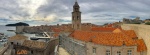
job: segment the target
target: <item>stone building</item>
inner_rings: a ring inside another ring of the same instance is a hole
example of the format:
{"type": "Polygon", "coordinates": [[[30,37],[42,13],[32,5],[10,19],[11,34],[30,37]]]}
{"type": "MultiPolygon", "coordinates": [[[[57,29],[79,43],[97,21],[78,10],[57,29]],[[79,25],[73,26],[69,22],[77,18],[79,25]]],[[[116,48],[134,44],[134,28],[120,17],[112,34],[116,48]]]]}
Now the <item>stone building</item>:
{"type": "Polygon", "coordinates": [[[82,29],[81,28],[81,17],[80,6],[79,6],[77,1],[76,1],[73,7],[72,18],[72,28],[76,30],[82,29]]]}
{"type": "Polygon", "coordinates": [[[150,19],[145,19],[144,21],[145,23],[150,22],[150,19]]]}
{"type": "Polygon", "coordinates": [[[81,31],[77,30],[70,34],[64,34],[60,35],[60,42],[61,46],[65,48],[71,55],[146,55],[147,53],[147,48],[143,40],[141,39],[137,39],[137,37],[134,31],[132,30],[123,30],[117,29],[112,32],[101,32],[85,31],[81,31]],[[87,35],[84,35],[85,34],[87,35]]]}
{"type": "Polygon", "coordinates": [[[23,31],[25,27],[26,26],[16,26],[16,33],[23,33],[23,31]]]}
{"type": "Polygon", "coordinates": [[[21,35],[17,35],[9,38],[9,42],[8,42],[10,46],[10,48],[12,55],[53,55],[57,53],[54,51],[57,51],[57,49],[59,42],[58,38],[54,38],[47,42],[39,41],[31,40],[27,40],[29,39],[25,36],[21,35]]]}
{"type": "Polygon", "coordinates": [[[140,21],[140,17],[136,17],[136,18],[132,20],[132,19],[123,18],[123,23],[126,24],[140,24],[144,22],[141,20],[140,21]]]}
{"type": "Polygon", "coordinates": [[[149,41],[150,43],[150,33],[149,35],[150,31],[150,25],[144,25],[130,24],[124,24],[120,26],[123,28],[121,29],[128,30],[134,30],[137,35],[138,39],[143,39],[147,47],[147,55],[150,55],[150,46],[149,48],[150,44],[149,41]]]}
{"type": "Polygon", "coordinates": [[[74,39],[70,38],[68,38],[68,35],[70,34],[61,34],[59,37],[60,41],[59,39],[60,43],[61,48],[62,47],[70,53],[70,55],[87,55],[86,52],[86,45],[79,42],[75,42],[74,39]],[[68,44],[69,44],[69,45],[68,46],[68,44]]]}

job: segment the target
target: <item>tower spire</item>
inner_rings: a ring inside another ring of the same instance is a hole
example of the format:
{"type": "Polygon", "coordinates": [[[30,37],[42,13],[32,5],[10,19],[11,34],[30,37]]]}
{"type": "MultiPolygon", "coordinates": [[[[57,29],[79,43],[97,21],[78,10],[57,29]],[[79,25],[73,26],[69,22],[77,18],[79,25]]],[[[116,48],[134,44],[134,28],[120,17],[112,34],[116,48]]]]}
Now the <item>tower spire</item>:
{"type": "Polygon", "coordinates": [[[74,1],[77,2],[77,1],[78,0],[74,1]]]}
{"type": "Polygon", "coordinates": [[[80,7],[79,6],[77,0],[75,0],[75,2],[74,6],[80,7]]]}
{"type": "Polygon", "coordinates": [[[72,28],[75,30],[80,30],[81,28],[81,17],[80,6],[78,4],[77,0],[73,0],[75,1],[75,4],[73,6],[72,19],[72,28]]]}

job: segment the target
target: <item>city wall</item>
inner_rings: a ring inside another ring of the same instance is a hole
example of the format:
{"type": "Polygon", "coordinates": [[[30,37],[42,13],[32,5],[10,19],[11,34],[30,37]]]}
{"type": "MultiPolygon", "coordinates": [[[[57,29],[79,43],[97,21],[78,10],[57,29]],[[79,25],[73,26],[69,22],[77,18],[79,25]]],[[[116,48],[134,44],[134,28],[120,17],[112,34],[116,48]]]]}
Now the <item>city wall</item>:
{"type": "Polygon", "coordinates": [[[138,24],[125,24],[121,25],[122,29],[127,30],[134,30],[136,34],[139,39],[143,39],[147,47],[147,55],[150,55],[150,42],[149,44],[150,40],[150,25],[138,24]]]}

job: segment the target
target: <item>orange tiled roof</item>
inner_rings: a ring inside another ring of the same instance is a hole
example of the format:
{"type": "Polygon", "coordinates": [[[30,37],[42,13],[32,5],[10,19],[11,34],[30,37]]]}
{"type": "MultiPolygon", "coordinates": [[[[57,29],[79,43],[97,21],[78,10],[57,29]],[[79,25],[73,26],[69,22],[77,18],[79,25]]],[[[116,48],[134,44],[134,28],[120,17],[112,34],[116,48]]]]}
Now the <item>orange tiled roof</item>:
{"type": "Polygon", "coordinates": [[[109,24],[107,25],[105,26],[107,27],[113,27],[113,24],[109,24]]]}
{"type": "Polygon", "coordinates": [[[121,33],[122,32],[121,29],[118,28],[114,30],[113,33],[121,33]]]}
{"type": "Polygon", "coordinates": [[[118,33],[113,33],[109,32],[105,33],[107,32],[99,32],[85,31],[75,30],[74,32],[70,34],[70,36],[76,39],[87,42],[92,42],[96,44],[106,45],[111,46],[120,46],[124,45],[129,46],[133,46],[139,44],[138,47],[138,51],[142,51],[147,49],[144,48],[147,46],[143,47],[140,46],[144,46],[144,42],[140,41],[142,40],[137,41],[129,37],[127,36],[129,35],[127,35],[122,32],[118,33]],[[143,45],[140,45],[141,44],[143,45]]]}
{"type": "Polygon", "coordinates": [[[26,40],[28,37],[21,35],[18,34],[18,35],[13,36],[8,39],[9,40],[26,40]]]}
{"type": "Polygon", "coordinates": [[[55,32],[59,32],[62,31],[58,28],[53,28],[52,30],[55,32]]]}
{"type": "Polygon", "coordinates": [[[111,33],[97,32],[83,31],[75,30],[77,31],[73,31],[75,32],[71,34],[72,37],[79,40],[86,41],[87,42],[92,40],[92,42],[99,44],[108,45],[121,46],[124,44],[128,46],[133,45],[135,45],[134,39],[133,41],[131,38],[125,37],[127,36],[122,33],[111,33]]]}
{"type": "Polygon", "coordinates": [[[135,34],[134,30],[123,30],[123,32],[127,35],[132,38],[137,38],[136,34],[135,34]]]}
{"type": "Polygon", "coordinates": [[[44,42],[37,41],[29,40],[25,40],[22,45],[26,47],[39,49],[44,49],[46,47],[46,43],[44,42]]]}
{"type": "Polygon", "coordinates": [[[111,32],[115,30],[117,28],[107,27],[94,27],[90,30],[92,31],[96,31],[107,32],[111,32]]]}
{"type": "Polygon", "coordinates": [[[143,40],[144,39],[140,39],[138,40],[137,41],[137,45],[138,43],[137,50],[139,52],[147,50],[147,48],[143,40]]]}
{"type": "Polygon", "coordinates": [[[76,39],[84,41],[87,41],[85,42],[89,41],[91,36],[90,33],[82,31],[75,31],[69,36],[71,36],[76,39]],[[84,35],[87,34],[89,35],[84,35]],[[86,37],[86,38],[85,39],[85,37],[86,37]]]}
{"type": "Polygon", "coordinates": [[[52,36],[57,37],[60,35],[57,33],[56,33],[52,36]]]}

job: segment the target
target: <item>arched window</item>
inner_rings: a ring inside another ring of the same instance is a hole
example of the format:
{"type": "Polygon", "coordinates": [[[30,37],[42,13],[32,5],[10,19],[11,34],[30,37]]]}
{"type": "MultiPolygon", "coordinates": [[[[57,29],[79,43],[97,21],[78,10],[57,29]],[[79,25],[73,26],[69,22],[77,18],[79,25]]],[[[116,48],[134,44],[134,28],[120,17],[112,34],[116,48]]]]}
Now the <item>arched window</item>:
{"type": "Polygon", "coordinates": [[[74,21],[74,16],[72,18],[74,21]]]}
{"type": "Polygon", "coordinates": [[[79,20],[79,16],[77,16],[77,20],[79,20]]]}
{"type": "Polygon", "coordinates": [[[78,11],[78,8],[75,8],[75,11],[78,11]]]}

